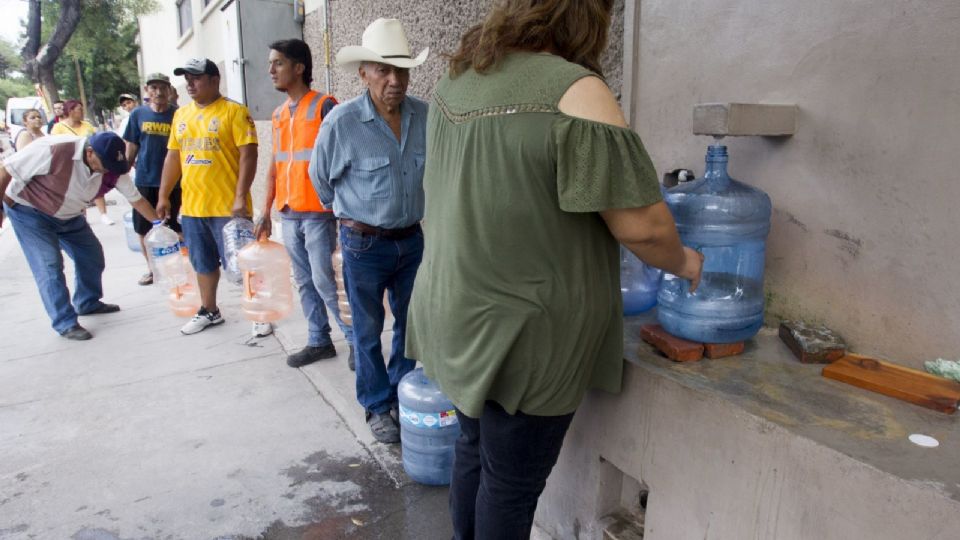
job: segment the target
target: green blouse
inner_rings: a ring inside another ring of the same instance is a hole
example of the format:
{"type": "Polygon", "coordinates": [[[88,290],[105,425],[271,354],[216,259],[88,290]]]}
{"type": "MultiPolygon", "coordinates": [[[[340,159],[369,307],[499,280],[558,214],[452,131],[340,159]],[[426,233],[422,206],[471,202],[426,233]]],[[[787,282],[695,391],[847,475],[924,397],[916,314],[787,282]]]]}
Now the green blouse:
{"type": "Polygon", "coordinates": [[[605,209],[639,207],[661,201],[655,170],[637,134],[627,129],[568,116],[558,111],[557,103],[573,82],[594,73],[559,57],[541,53],[515,53],[506,58],[494,72],[483,75],[468,71],[453,79],[448,76],[439,81],[429,113],[424,187],[426,194],[424,226],[425,248],[408,313],[406,355],[423,363],[426,372],[464,414],[478,418],[486,400],[497,401],[509,414],[558,415],[574,412],[588,387],[619,392],[622,372],[622,308],[619,283],[619,248],[598,212],[605,209]]]}

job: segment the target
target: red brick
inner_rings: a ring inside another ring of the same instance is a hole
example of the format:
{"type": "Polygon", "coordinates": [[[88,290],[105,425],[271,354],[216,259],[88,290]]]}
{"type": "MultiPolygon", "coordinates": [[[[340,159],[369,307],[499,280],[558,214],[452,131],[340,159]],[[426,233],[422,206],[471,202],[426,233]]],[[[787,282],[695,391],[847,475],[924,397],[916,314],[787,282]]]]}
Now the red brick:
{"type": "Polygon", "coordinates": [[[711,359],[715,359],[739,355],[744,351],[745,346],[745,342],[738,342],[736,343],[718,343],[704,344],[705,352],[705,356],[711,359]]]}
{"type": "Polygon", "coordinates": [[[659,325],[655,324],[648,324],[641,327],[641,336],[643,340],[653,345],[665,355],[672,360],[680,362],[699,361],[703,356],[704,348],[703,344],[682,339],[670,334],[659,325]]]}

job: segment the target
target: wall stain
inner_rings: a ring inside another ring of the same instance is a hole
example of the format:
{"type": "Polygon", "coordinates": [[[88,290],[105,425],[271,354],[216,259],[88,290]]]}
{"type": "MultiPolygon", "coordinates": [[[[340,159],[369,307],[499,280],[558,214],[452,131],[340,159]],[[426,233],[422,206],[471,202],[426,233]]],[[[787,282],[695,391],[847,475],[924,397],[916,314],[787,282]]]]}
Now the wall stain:
{"type": "Polygon", "coordinates": [[[854,237],[847,233],[836,229],[827,229],[823,232],[825,234],[841,240],[840,249],[846,252],[853,257],[857,257],[859,254],[863,243],[860,238],[854,237]]]}

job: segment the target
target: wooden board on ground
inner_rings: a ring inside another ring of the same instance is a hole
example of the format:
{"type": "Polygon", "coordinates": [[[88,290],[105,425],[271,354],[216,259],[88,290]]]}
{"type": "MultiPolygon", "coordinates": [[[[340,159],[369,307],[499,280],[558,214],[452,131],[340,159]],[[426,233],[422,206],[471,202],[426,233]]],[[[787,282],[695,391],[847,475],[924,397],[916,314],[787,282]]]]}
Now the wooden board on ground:
{"type": "Polygon", "coordinates": [[[860,355],[848,354],[823,368],[822,375],[826,377],[942,412],[950,414],[954,413],[960,404],[960,384],[938,376],[860,355]]]}

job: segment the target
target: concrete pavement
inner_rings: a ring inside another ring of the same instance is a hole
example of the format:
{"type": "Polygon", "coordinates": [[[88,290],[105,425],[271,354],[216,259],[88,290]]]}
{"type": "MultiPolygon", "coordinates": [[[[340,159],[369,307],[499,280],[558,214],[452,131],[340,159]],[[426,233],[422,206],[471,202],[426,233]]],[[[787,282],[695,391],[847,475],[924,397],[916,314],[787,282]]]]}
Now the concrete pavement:
{"type": "MultiPolygon", "coordinates": [[[[398,447],[374,443],[353,394],[353,374],[347,369],[342,334],[334,331],[339,357],[297,370],[284,365],[285,354],[303,345],[307,330],[298,305],[269,338],[250,339],[250,324],[239,315],[239,288],[222,284],[220,296],[226,323],[193,336],[181,336],[178,330],[184,321],[169,314],[156,287],[139,287],[135,281],[146,269],[141,255],[125,248],[121,216],[129,207],[122,201],[108,209],[117,226],[107,227],[90,218],[106,252],[105,301],[120,304],[120,313],[80,318],[95,338],[87,342],[69,342],[53,332],[9,222],[0,231],[0,520],[0,539],[294,539],[439,539],[451,537],[445,488],[429,488],[409,482],[401,468],[398,447]]],[[[72,285],[72,263],[67,260],[68,282],[72,285]]],[[[390,334],[383,335],[388,351],[390,334]]]]}

